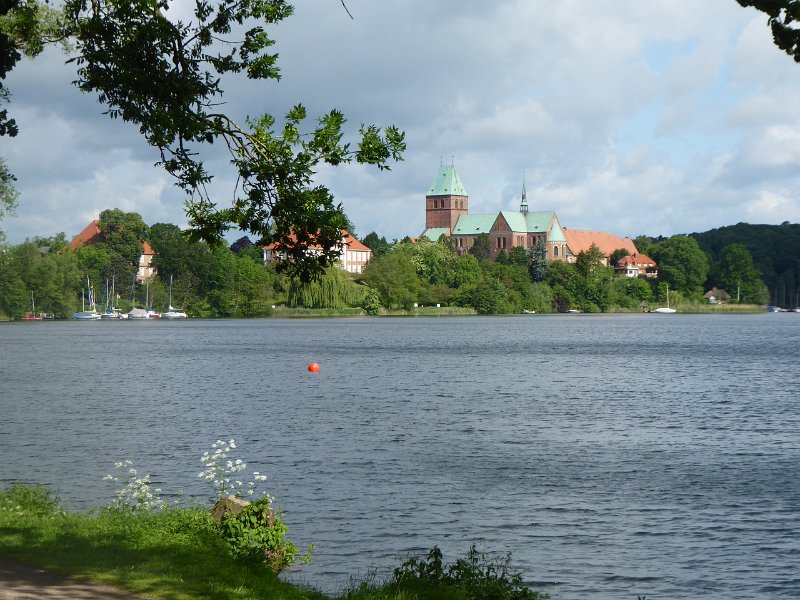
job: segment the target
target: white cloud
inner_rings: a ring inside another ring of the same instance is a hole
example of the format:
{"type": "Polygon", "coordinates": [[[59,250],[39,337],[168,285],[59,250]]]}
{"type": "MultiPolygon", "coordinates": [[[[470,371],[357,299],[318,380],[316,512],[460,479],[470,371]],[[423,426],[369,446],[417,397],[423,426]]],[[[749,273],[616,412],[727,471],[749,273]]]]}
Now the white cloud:
{"type": "MultiPolygon", "coordinates": [[[[396,124],[408,133],[406,159],[387,173],[359,166],[320,170],[319,181],[329,184],[362,235],[372,230],[391,239],[420,233],[424,225],[424,195],[441,161],[453,160],[470,195],[472,211],[487,212],[518,207],[523,171],[534,207],[556,211],[566,227],[601,229],[627,235],[698,231],[756,218],[773,222],[797,219],[800,149],[800,67],[773,45],[763,14],[730,0],[676,0],[660,3],[619,0],[535,2],[524,0],[450,0],[391,3],[348,0],[352,21],[337,1],[307,0],[296,5],[296,15],[273,29],[284,75],[280,82],[229,81],[226,108],[239,120],[268,111],[279,116],[300,100],[313,116],[335,107],[343,110],[353,131],[362,123],[396,124]]],[[[158,156],[140,138],[135,128],[106,118],[93,97],[79,94],[70,83],[74,76],[55,52],[40,61],[19,66],[6,81],[14,94],[10,108],[24,127],[19,138],[0,141],[0,151],[18,176],[22,198],[18,216],[2,222],[11,242],[64,230],[72,236],[97,209],[117,207],[140,212],[147,222],[168,221],[183,225],[183,198],[166,175],[151,166],[158,156]]],[[[220,180],[211,188],[222,205],[230,201],[233,187],[224,152],[218,147],[207,155],[220,180]]],[[[185,3],[174,13],[189,16],[185,3]]]]}

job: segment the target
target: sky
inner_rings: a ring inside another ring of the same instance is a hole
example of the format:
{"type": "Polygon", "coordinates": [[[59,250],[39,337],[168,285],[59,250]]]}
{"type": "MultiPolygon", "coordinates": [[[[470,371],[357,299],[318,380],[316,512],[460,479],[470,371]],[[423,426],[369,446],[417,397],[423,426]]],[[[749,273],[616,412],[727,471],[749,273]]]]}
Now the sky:
{"type": "MultiPolygon", "coordinates": [[[[395,125],[406,133],[407,152],[389,172],[355,164],[318,170],[316,181],[329,187],[350,218],[360,238],[373,230],[389,240],[419,235],[425,226],[424,197],[442,163],[453,163],[469,196],[471,214],[518,210],[524,177],[530,209],[555,211],[563,227],[598,230],[625,236],[687,234],[740,223],[800,223],[800,65],[774,46],[764,14],[729,0],[405,0],[401,2],[345,0],[351,19],[339,0],[302,0],[292,17],[272,28],[283,78],[279,81],[226,80],[225,111],[241,120],[268,112],[279,117],[301,102],[313,118],[336,107],[348,117],[347,134],[354,140],[360,124],[395,125]]],[[[20,127],[17,138],[0,138],[0,153],[18,180],[19,208],[0,223],[11,244],[64,232],[69,240],[108,207],[139,213],[147,224],[170,223],[186,227],[182,193],[155,163],[159,158],[131,125],[107,118],[95,96],[80,93],[71,83],[76,75],[61,51],[53,48],[33,61],[24,59],[5,81],[12,95],[8,108],[20,127]]],[[[211,194],[220,206],[230,205],[235,183],[224,147],[217,147],[204,157],[216,176],[211,194]]],[[[173,19],[188,13],[184,0],[169,9],[173,19]]],[[[243,234],[230,232],[231,241],[243,234]]]]}

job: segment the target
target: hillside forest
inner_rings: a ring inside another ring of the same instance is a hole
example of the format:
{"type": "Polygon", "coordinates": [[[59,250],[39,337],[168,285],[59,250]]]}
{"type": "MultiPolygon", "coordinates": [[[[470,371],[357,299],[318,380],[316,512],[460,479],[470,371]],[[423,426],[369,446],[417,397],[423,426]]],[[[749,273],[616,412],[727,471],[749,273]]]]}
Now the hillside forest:
{"type": "Polygon", "coordinates": [[[71,249],[65,233],[0,247],[0,315],[13,319],[22,317],[35,298],[36,310],[67,319],[87,301],[89,280],[100,310],[107,303],[125,310],[138,305],[165,310],[169,301],[169,286],[172,279],[172,303],[185,309],[193,317],[265,317],[277,306],[316,308],[359,308],[372,315],[419,306],[461,307],[482,314],[579,311],[586,312],[639,312],[665,304],[668,289],[671,305],[706,305],[703,294],[713,287],[728,291],[730,304],[797,306],[800,289],[800,224],[752,225],[742,223],[701,233],[663,237],[639,236],[633,240],[638,250],[658,262],[658,278],[628,278],[603,265],[603,256],[595,247],[578,255],[576,262],[546,261],[543,248],[513,248],[493,261],[487,259],[488,240],[478,240],[470,254],[457,256],[447,238],[389,241],[373,232],[360,240],[373,250],[373,259],[362,274],[353,275],[331,266],[316,280],[306,283],[262,262],[261,249],[245,236],[229,246],[196,241],[174,224],[146,225],[139,214],[110,209],[100,214],[101,241],[71,249]],[[157,274],[147,282],[134,281],[144,239],[152,246],[157,274]]]}

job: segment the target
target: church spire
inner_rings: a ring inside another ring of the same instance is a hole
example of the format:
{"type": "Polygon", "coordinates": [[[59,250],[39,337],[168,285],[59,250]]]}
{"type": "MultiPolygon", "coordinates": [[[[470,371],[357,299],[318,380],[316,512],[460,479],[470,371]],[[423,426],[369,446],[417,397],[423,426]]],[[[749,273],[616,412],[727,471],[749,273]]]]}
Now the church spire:
{"type": "Polygon", "coordinates": [[[523,171],[522,193],[522,197],[520,207],[520,212],[525,214],[528,213],[528,209],[526,189],[525,182],[525,172],[523,171]]]}

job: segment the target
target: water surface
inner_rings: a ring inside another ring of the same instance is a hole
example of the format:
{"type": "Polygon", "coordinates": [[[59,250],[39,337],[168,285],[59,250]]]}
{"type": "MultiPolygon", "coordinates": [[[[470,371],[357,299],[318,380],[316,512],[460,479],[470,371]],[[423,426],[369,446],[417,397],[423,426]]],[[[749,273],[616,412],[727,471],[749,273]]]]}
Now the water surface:
{"type": "Polygon", "coordinates": [[[672,598],[800,598],[800,314],[767,315],[590,315],[446,318],[149,322],[53,322],[0,325],[0,482],[37,481],[58,487],[68,507],[82,509],[110,501],[114,489],[101,480],[117,460],[132,459],[170,495],[204,499],[211,494],[199,478],[199,457],[215,439],[235,437],[249,466],[270,476],[266,486],[285,510],[292,540],[317,546],[312,564],[294,575],[331,592],[373,569],[383,577],[406,556],[439,545],[450,559],[465,553],[472,542],[487,551],[513,554],[513,565],[535,587],[563,599],[672,598]],[[305,370],[312,359],[322,366],[318,374],[305,370]]]}

